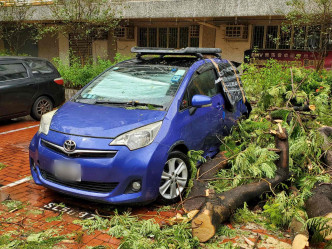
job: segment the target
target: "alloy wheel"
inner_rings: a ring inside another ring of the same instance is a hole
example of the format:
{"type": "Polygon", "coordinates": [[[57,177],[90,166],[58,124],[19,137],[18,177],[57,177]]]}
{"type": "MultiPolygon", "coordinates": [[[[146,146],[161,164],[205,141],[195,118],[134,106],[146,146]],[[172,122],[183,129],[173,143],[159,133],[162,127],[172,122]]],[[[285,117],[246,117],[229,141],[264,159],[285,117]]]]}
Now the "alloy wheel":
{"type": "Polygon", "coordinates": [[[188,169],[186,163],[180,158],[170,158],[166,163],[163,172],[162,171],[161,184],[159,190],[161,196],[166,199],[173,199],[178,197],[183,191],[187,183],[188,177],[188,169]]]}
{"type": "Polygon", "coordinates": [[[52,110],[51,104],[48,100],[42,99],[38,102],[37,107],[37,113],[40,115],[42,115],[52,110]]]}

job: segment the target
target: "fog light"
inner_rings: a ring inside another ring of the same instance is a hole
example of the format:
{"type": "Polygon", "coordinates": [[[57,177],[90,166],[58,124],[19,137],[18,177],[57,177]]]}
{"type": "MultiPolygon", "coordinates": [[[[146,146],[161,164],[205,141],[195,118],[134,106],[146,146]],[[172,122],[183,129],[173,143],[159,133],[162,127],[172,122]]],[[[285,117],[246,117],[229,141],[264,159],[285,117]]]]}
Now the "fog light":
{"type": "Polygon", "coordinates": [[[132,189],[134,192],[138,192],[141,188],[141,183],[137,181],[136,181],[132,183],[132,189]]]}

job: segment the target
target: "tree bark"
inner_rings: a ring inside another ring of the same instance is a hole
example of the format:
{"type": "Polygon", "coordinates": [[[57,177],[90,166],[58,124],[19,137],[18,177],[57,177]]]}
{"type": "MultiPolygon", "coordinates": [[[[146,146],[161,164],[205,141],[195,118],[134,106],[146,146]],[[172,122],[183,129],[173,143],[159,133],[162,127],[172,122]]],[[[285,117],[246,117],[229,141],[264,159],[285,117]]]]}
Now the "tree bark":
{"type": "MultiPolygon", "coordinates": [[[[317,217],[321,217],[332,218],[332,185],[330,184],[324,184],[317,186],[313,191],[313,195],[306,201],[305,206],[307,213],[309,218],[317,217]]],[[[328,234],[325,236],[323,235],[324,231],[322,231],[322,233],[323,237],[327,240],[331,240],[332,238],[332,233],[328,234]]],[[[332,221],[330,221],[326,224],[331,228],[332,228],[332,221]]]]}
{"type": "Polygon", "coordinates": [[[276,162],[277,170],[275,178],[271,179],[262,179],[261,181],[254,183],[240,186],[225,192],[217,195],[213,193],[206,197],[207,199],[197,216],[192,220],[192,230],[193,236],[197,236],[200,242],[205,242],[213,237],[221,223],[228,220],[233,211],[242,206],[244,202],[246,202],[266,192],[270,191],[278,184],[289,178],[289,152],[288,137],[285,129],[275,133],[276,148],[281,152],[279,158],[276,162]]]}
{"type": "Polygon", "coordinates": [[[206,201],[206,197],[208,194],[208,182],[205,180],[215,177],[219,170],[225,168],[227,161],[226,157],[221,152],[212,159],[208,160],[206,163],[202,164],[199,168],[199,173],[197,179],[194,179],[192,188],[188,197],[185,201],[183,205],[184,210],[187,212],[200,209],[206,201]]]}
{"type": "Polygon", "coordinates": [[[318,129],[318,130],[324,139],[324,141],[322,147],[322,149],[326,152],[324,152],[325,154],[323,159],[325,163],[329,169],[332,169],[332,127],[325,126],[318,129]]]}

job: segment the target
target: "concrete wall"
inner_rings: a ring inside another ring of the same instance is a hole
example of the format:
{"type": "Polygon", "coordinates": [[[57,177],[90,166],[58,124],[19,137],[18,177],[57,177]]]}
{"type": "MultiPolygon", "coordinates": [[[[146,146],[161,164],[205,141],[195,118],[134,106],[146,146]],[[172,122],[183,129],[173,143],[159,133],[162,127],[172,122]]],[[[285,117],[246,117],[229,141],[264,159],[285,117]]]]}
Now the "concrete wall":
{"type": "Polygon", "coordinates": [[[69,42],[67,38],[64,35],[60,34],[58,35],[59,51],[59,56],[61,60],[64,64],[69,64],[69,42]]]}
{"type": "Polygon", "coordinates": [[[215,47],[216,35],[216,29],[214,28],[209,27],[202,25],[200,27],[200,47],[206,47],[208,48],[215,47]]]}
{"type": "Polygon", "coordinates": [[[38,42],[38,57],[45,58],[49,60],[52,60],[52,58],[57,57],[59,57],[59,41],[57,36],[47,35],[49,36],[46,36],[38,42]]]}
{"type": "Polygon", "coordinates": [[[95,61],[99,58],[98,57],[102,59],[107,59],[108,57],[108,40],[95,40],[97,41],[93,41],[92,46],[92,53],[94,61],[95,61]]]}
{"type": "MultiPolygon", "coordinates": [[[[290,8],[286,4],[288,0],[208,0],[143,0],[135,1],[131,0],[125,1],[116,1],[108,0],[114,2],[114,12],[118,18],[175,18],[222,17],[245,16],[273,16],[280,15],[281,11],[286,13],[290,8]]],[[[30,20],[50,20],[52,16],[50,8],[46,6],[34,6],[31,10],[30,20]]],[[[0,20],[2,19],[0,15],[0,20]]]]}
{"type": "Polygon", "coordinates": [[[244,51],[251,48],[251,39],[252,25],[249,25],[249,29],[248,32],[249,35],[247,40],[226,40],[225,37],[225,25],[223,25],[218,29],[216,31],[216,38],[215,47],[223,49],[222,50],[222,57],[226,59],[233,60],[231,61],[243,62],[244,56],[244,51]]]}

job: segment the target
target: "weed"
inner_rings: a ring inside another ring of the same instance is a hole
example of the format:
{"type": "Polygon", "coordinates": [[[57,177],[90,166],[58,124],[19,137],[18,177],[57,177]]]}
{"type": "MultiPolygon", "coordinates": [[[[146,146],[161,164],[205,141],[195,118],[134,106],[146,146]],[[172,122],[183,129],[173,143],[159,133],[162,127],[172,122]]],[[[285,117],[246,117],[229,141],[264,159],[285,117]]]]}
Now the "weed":
{"type": "Polygon", "coordinates": [[[1,170],[7,167],[8,166],[2,163],[0,163],[0,170],[1,170]]]}
{"type": "Polygon", "coordinates": [[[24,206],[22,202],[17,200],[6,200],[1,203],[6,206],[9,212],[14,210],[18,210],[23,208],[24,206]]]}

